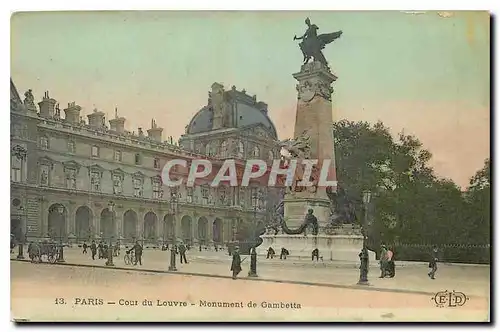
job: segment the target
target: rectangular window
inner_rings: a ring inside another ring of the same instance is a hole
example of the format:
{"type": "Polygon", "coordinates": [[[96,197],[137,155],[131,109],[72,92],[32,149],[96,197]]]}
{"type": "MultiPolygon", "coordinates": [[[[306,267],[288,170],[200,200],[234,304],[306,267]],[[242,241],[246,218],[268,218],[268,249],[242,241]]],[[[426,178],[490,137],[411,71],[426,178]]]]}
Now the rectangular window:
{"type": "Polygon", "coordinates": [[[49,185],[49,181],[50,167],[47,165],[41,165],[40,168],[40,185],[43,186],[47,186],[49,185]]]}
{"type": "Polygon", "coordinates": [[[67,145],[68,149],[68,152],[71,153],[75,153],[76,149],[75,142],[71,141],[68,141],[67,145]]]}
{"type": "Polygon", "coordinates": [[[140,165],[141,163],[141,156],[138,152],[136,155],[135,153],[135,163],[136,165],[140,165]]]}
{"type": "Polygon", "coordinates": [[[161,199],[163,196],[163,191],[161,187],[161,183],[160,179],[156,178],[154,178],[152,183],[153,197],[155,199],[161,199]]]}
{"type": "Polygon", "coordinates": [[[43,136],[41,137],[40,138],[40,147],[43,149],[47,149],[49,148],[48,139],[47,137],[43,136]]]}
{"type": "Polygon", "coordinates": [[[244,208],[245,206],[245,189],[242,187],[240,187],[238,196],[239,202],[240,207],[244,208]]]}
{"type": "Polygon", "coordinates": [[[69,189],[76,189],[76,170],[74,169],[67,169],[66,172],[66,188],[69,189]]]}
{"type": "Polygon", "coordinates": [[[14,137],[21,137],[21,125],[19,124],[13,124],[12,128],[11,133],[14,137]]]}
{"type": "Polygon", "coordinates": [[[186,188],[187,190],[187,202],[189,203],[193,203],[193,188],[191,187],[186,188]]]}
{"type": "Polygon", "coordinates": [[[122,192],[122,179],[121,175],[117,174],[114,174],[113,177],[113,188],[114,194],[121,194],[122,192]]]}
{"type": "Polygon", "coordinates": [[[202,204],[204,205],[208,205],[209,203],[209,188],[205,186],[201,188],[202,194],[202,204]]]}
{"type": "Polygon", "coordinates": [[[252,188],[251,190],[252,208],[258,208],[259,206],[259,199],[258,188],[252,188]]]}
{"type": "Polygon", "coordinates": [[[160,167],[160,162],[159,158],[154,158],[154,167],[155,169],[159,169],[160,167]]]}
{"type": "Polygon", "coordinates": [[[99,157],[99,147],[97,146],[92,146],[91,151],[92,158],[93,157],[99,157]]]}
{"type": "Polygon", "coordinates": [[[96,171],[92,171],[91,174],[91,189],[92,191],[99,192],[101,188],[101,182],[100,184],[101,179],[101,175],[100,172],[96,171]]]}
{"type": "Polygon", "coordinates": [[[219,203],[222,205],[228,205],[227,192],[225,188],[219,188],[219,203]]]}
{"type": "Polygon", "coordinates": [[[22,182],[22,177],[21,179],[22,171],[22,159],[21,159],[16,156],[12,156],[11,176],[11,180],[14,182],[22,182]]]}
{"type": "Polygon", "coordinates": [[[133,181],[134,187],[134,196],[137,197],[142,197],[143,195],[143,184],[141,179],[137,178],[136,177],[133,181]]]}
{"type": "Polygon", "coordinates": [[[121,163],[122,159],[122,152],[119,150],[115,150],[114,155],[114,160],[116,161],[120,161],[121,163]]]}

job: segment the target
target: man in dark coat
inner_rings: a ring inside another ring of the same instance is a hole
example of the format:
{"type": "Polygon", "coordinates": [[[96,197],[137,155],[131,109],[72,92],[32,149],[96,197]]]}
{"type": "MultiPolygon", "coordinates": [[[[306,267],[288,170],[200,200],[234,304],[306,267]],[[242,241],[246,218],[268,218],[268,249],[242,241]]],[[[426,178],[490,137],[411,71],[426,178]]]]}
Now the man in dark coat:
{"type": "Polygon", "coordinates": [[[86,254],[87,252],[87,250],[88,246],[86,242],[84,240],[83,247],[83,254],[86,254]]]}
{"type": "Polygon", "coordinates": [[[241,258],[239,252],[239,248],[240,247],[236,246],[233,251],[232,254],[232,262],[231,267],[232,275],[232,279],[236,279],[238,274],[240,273],[242,269],[241,266],[241,258]]]}
{"type": "Polygon", "coordinates": [[[266,259],[273,259],[275,255],[275,252],[273,248],[271,247],[269,247],[267,253],[266,259]]]}
{"type": "Polygon", "coordinates": [[[104,258],[103,245],[102,241],[101,240],[97,246],[98,252],[98,258],[100,259],[104,258]]]}
{"type": "Polygon", "coordinates": [[[434,247],[432,253],[431,252],[431,257],[429,263],[429,268],[431,268],[431,270],[428,274],[428,275],[431,279],[435,279],[435,274],[437,270],[438,252],[438,248],[436,247],[434,247]]]}
{"type": "Polygon", "coordinates": [[[95,260],[95,258],[97,251],[97,247],[95,241],[93,240],[90,247],[92,256],[92,259],[95,260]]]}
{"type": "Polygon", "coordinates": [[[314,261],[315,257],[317,262],[319,259],[319,249],[317,248],[313,250],[312,253],[312,261],[314,261]]]}
{"type": "Polygon", "coordinates": [[[187,263],[186,253],[187,249],[185,244],[182,242],[181,242],[178,247],[178,249],[180,257],[180,262],[182,265],[183,261],[186,265],[188,262],[187,263]]]}
{"type": "MultiPolygon", "coordinates": [[[[312,235],[318,235],[318,233],[319,227],[317,218],[315,217],[313,213],[313,209],[308,209],[308,212],[305,217],[305,221],[308,226],[312,231],[312,235]]],[[[304,231],[304,235],[306,235],[305,230],[304,231]]]]}
{"type": "Polygon", "coordinates": [[[139,243],[139,241],[136,241],[135,245],[128,251],[129,254],[132,250],[134,251],[135,259],[135,264],[133,265],[137,265],[138,262],[141,266],[142,264],[142,256],[143,248],[139,243]]]}
{"type": "Polygon", "coordinates": [[[286,261],[286,257],[289,255],[289,251],[283,247],[281,248],[280,259],[285,259],[286,261]]]}

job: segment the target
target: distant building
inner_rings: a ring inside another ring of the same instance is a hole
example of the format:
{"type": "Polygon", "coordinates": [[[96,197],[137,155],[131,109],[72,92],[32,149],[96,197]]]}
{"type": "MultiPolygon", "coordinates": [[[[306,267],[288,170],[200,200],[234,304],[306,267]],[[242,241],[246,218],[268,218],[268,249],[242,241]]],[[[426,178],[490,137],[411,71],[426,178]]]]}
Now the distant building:
{"type": "Polygon", "coordinates": [[[125,118],[119,116],[117,110],[107,126],[104,112],[95,110],[83,119],[81,107],[74,102],[68,104],[62,115],[57,101],[46,92],[42,100],[36,105],[31,90],[27,90],[22,101],[11,79],[11,232],[17,239],[49,238],[66,241],[80,241],[94,239],[132,241],[138,239],[152,244],[179,238],[191,243],[223,243],[233,240],[241,223],[251,223],[266,218],[266,206],[275,202],[274,190],[270,190],[255,183],[253,188],[211,187],[199,184],[193,188],[180,187],[172,190],[161,183],[161,169],[167,160],[206,158],[272,159],[279,154],[274,143],[277,138],[275,127],[267,115],[267,105],[235,89],[224,91],[221,85],[214,83],[207,106],[203,107],[192,119],[178,145],[173,140],[163,141],[163,130],[153,119],[146,135],[140,127],[137,134],[125,130],[125,118]],[[177,210],[172,212],[171,196],[178,194],[177,210]]]}

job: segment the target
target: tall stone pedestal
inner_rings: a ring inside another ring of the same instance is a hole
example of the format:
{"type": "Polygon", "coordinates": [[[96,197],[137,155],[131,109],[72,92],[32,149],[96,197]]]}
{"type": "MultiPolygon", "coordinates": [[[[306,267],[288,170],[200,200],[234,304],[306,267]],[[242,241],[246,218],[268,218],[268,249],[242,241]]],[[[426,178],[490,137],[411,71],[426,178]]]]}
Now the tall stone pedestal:
{"type": "MultiPolygon", "coordinates": [[[[335,166],[335,158],[333,142],[333,124],[331,96],[333,91],[331,85],[337,78],[328,68],[319,62],[311,62],[302,66],[300,71],[292,76],[298,81],[297,88],[298,95],[294,133],[295,138],[308,137],[310,158],[318,161],[317,165],[320,170],[324,160],[328,160],[327,181],[336,181],[335,166]]],[[[312,208],[321,228],[329,221],[330,211],[330,203],[324,187],[319,187],[316,191],[308,189],[297,192],[289,192],[285,195],[284,204],[284,215],[287,227],[291,229],[297,229],[304,221],[304,217],[308,209],[312,208]]]]}
{"type": "MultiPolygon", "coordinates": [[[[319,251],[319,255],[325,261],[359,262],[359,255],[363,246],[363,237],[360,233],[359,229],[355,229],[350,226],[342,227],[333,235],[328,235],[321,232],[317,236],[311,235],[290,235],[284,234],[274,235],[266,234],[261,236],[263,242],[258,248],[258,255],[266,255],[269,247],[272,247],[278,256],[279,256],[282,247],[290,251],[291,259],[311,260],[312,251],[317,248],[319,251]]],[[[370,262],[375,262],[375,253],[369,250],[369,258],[370,262]]]]}
{"type": "MultiPolygon", "coordinates": [[[[259,254],[265,254],[268,248],[272,247],[278,255],[282,247],[290,252],[292,258],[311,259],[312,251],[318,248],[320,257],[324,260],[359,262],[359,254],[363,246],[363,237],[360,231],[351,226],[341,227],[334,233],[325,234],[325,227],[329,221],[331,213],[331,203],[326,193],[326,189],[324,186],[312,191],[310,187],[303,190],[291,190],[286,193],[284,199],[284,221],[288,229],[292,231],[299,229],[305,222],[304,218],[309,208],[318,219],[319,235],[308,234],[292,235],[286,234],[262,236],[263,242],[259,249],[259,254]]],[[[309,155],[304,158],[317,160],[317,168],[323,171],[323,163],[328,160],[329,166],[326,170],[326,180],[331,184],[324,184],[336,190],[336,181],[332,105],[332,84],[337,78],[326,66],[319,62],[312,62],[303,65],[300,71],[292,76],[298,81],[297,88],[297,104],[294,137],[301,142],[307,142],[309,155]]],[[[372,259],[375,253],[371,253],[372,259]]]]}

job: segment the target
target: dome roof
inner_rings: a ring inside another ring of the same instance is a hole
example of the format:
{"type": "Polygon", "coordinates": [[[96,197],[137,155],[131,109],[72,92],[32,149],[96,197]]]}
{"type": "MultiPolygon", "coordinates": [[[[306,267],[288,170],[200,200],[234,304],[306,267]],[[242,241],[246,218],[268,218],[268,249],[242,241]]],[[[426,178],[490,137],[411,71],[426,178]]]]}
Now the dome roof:
{"type": "MultiPolygon", "coordinates": [[[[224,128],[241,128],[253,125],[260,124],[267,129],[269,133],[273,138],[277,139],[277,133],[274,125],[267,113],[267,104],[263,102],[257,102],[255,96],[246,95],[245,91],[237,91],[234,86],[231,91],[224,91],[224,99],[226,103],[228,115],[228,125],[224,128]]],[[[213,111],[209,101],[209,105],[205,106],[194,115],[186,129],[186,134],[196,134],[206,132],[213,130],[213,111]]]]}

